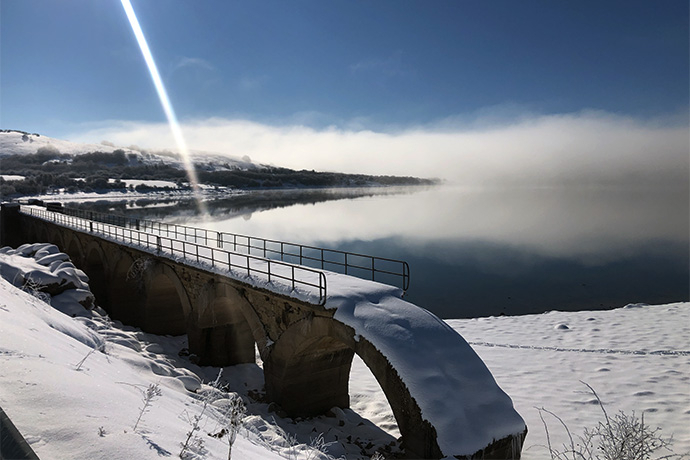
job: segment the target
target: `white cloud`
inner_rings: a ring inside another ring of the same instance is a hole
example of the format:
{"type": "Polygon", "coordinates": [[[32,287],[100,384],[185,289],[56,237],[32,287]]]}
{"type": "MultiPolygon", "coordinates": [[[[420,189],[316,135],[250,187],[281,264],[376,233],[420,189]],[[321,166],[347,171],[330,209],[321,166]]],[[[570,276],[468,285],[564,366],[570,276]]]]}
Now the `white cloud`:
{"type": "Polygon", "coordinates": [[[354,75],[361,74],[376,75],[386,77],[406,76],[409,72],[404,69],[402,61],[403,53],[401,50],[397,50],[387,58],[383,58],[365,59],[349,66],[350,72],[354,75]]]}
{"type": "MultiPolygon", "coordinates": [[[[389,132],[331,127],[319,129],[297,124],[273,125],[238,119],[213,118],[183,122],[183,130],[190,148],[239,156],[247,155],[256,161],[293,168],[375,174],[410,175],[439,178],[463,184],[509,183],[522,184],[548,184],[593,182],[664,183],[671,181],[688,184],[689,140],[687,123],[640,120],[598,112],[582,112],[573,114],[520,117],[515,122],[492,125],[455,125],[448,121],[389,132]]],[[[72,136],[71,140],[94,142],[106,139],[119,145],[135,144],[149,148],[173,148],[174,144],[166,123],[115,122],[96,128],[92,126],[72,136]]]]}
{"type": "Polygon", "coordinates": [[[207,70],[214,70],[214,66],[207,61],[201,58],[186,57],[182,57],[174,64],[173,71],[183,68],[190,67],[194,67],[201,68],[207,70]]]}
{"type": "Polygon", "coordinates": [[[238,83],[239,90],[247,91],[252,91],[258,89],[264,85],[268,81],[268,77],[263,74],[262,76],[256,77],[245,76],[241,78],[238,83]]]}

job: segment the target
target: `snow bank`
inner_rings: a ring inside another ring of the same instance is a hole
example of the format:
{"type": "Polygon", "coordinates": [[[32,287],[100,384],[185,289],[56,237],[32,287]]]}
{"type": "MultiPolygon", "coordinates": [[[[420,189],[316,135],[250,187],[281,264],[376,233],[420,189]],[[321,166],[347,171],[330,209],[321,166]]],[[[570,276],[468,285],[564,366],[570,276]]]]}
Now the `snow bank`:
{"type": "Polygon", "coordinates": [[[337,309],[334,318],[354,328],[357,335],[365,338],[387,357],[392,366],[396,369],[422,411],[422,416],[436,428],[438,444],[444,455],[472,455],[495,441],[523,433],[525,429],[525,422],[514,409],[510,397],[500,389],[486,366],[464,339],[445,322],[426,310],[402,300],[400,290],[384,285],[335,274],[329,274],[329,296],[326,307],[337,309]]]}
{"type": "MultiPolygon", "coordinates": [[[[67,254],[60,253],[56,245],[46,243],[39,244],[25,244],[15,250],[8,247],[0,249],[0,275],[15,286],[32,292],[52,303],[51,296],[55,301],[54,306],[59,309],[61,305],[69,309],[70,299],[89,310],[95,303],[95,297],[91,294],[88,284],[88,276],[71,263],[67,254]]],[[[74,314],[82,314],[83,308],[75,310],[74,314]]]]}

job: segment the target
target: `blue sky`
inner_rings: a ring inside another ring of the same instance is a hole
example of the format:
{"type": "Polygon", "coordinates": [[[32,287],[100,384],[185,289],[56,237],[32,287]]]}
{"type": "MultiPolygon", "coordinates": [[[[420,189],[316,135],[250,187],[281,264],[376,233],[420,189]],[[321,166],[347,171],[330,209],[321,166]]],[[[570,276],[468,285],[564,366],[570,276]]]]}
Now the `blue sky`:
{"type": "MultiPolygon", "coordinates": [[[[132,1],[178,116],[187,131],[206,122],[256,123],[267,129],[307,128],[318,135],[332,128],[349,132],[397,133],[420,129],[470,129],[483,119],[505,125],[532,117],[577,116],[590,113],[647,124],[670,119],[687,125],[689,77],[688,46],[689,5],[687,1],[644,2],[630,1],[583,2],[509,1],[378,1],[151,1],[132,1]]],[[[147,70],[119,0],[1,0],[0,127],[25,130],[55,137],[83,139],[116,131],[112,139],[125,142],[124,127],[159,126],[165,119],[147,70]]],[[[190,147],[222,149],[223,145],[195,145],[190,147]]]]}

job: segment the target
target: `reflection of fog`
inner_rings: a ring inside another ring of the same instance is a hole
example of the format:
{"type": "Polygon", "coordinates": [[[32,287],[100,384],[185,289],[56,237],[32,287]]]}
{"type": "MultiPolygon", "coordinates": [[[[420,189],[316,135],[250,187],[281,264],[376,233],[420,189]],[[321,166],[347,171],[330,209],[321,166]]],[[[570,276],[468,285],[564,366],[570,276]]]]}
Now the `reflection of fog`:
{"type": "Polygon", "coordinates": [[[406,260],[411,268],[409,300],[445,318],[531,313],[555,309],[566,310],[612,308],[635,302],[659,303],[688,300],[689,214],[687,188],[680,190],[603,188],[481,189],[439,187],[430,189],[306,190],[251,192],[207,203],[211,214],[203,222],[192,205],[177,202],[175,206],[128,210],[142,217],[236,233],[330,247],[353,252],[406,260]]]}
{"type": "Polygon", "coordinates": [[[292,206],[254,214],[251,220],[213,218],[215,228],[233,232],[293,241],[337,245],[348,240],[372,240],[392,237],[404,240],[409,248],[442,258],[448,253],[443,248],[448,244],[477,242],[511,247],[542,256],[572,258],[590,264],[599,264],[638,252],[640,248],[652,242],[666,242],[683,245],[687,244],[689,227],[688,189],[625,189],[619,188],[469,189],[440,187],[403,195],[370,196],[362,199],[342,200],[292,206]]]}

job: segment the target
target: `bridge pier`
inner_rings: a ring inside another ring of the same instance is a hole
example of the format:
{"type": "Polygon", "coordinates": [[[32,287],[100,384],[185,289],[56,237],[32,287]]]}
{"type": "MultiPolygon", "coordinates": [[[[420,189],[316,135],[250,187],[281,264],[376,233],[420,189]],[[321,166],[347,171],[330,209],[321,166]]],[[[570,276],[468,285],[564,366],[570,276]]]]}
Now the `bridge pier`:
{"type": "Polygon", "coordinates": [[[205,287],[193,306],[191,315],[189,316],[187,330],[190,352],[198,356],[200,365],[223,366],[256,362],[255,347],[255,339],[250,325],[245,316],[244,310],[251,309],[251,305],[247,301],[238,291],[228,284],[212,279],[205,287]]]}
{"type": "Polygon", "coordinates": [[[20,221],[20,206],[16,203],[2,203],[0,210],[0,247],[7,246],[16,247],[24,243],[25,235],[22,234],[20,226],[18,224],[20,221]]]}
{"type": "Polygon", "coordinates": [[[272,347],[264,360],[264,371],[267,395],[269,399],[276,402],[291,416],[313,416],[323,414],[332,407],[349,408],[349,378],[354,350],[342,341],[334,337],[334,321],[316,317],[312,317],[301,321],[288,329],[272,347]]]}

